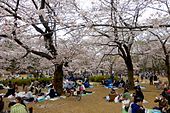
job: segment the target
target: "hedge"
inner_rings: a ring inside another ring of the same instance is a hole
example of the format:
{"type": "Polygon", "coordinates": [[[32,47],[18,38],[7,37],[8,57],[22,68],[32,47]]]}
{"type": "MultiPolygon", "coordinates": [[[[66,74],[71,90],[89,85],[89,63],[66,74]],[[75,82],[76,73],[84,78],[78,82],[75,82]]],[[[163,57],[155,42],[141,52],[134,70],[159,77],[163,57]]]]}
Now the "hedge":
{"type": "Polygon", "coordinates": [[[1,81],[4,85],[8,84],[10,80],[12,83],[17,83],[17,85],[22,86],[24,84],[30,84],[31,82],[36,80],[40,82],[49,82],[53,79],[51,78],[37,78],[39,79],[35,78],[31,78],[27,79],[14,79],[1,81]]]}
{"type": "Polygon", "coordinates": [[[96,76],[92,76],[89,78],[91,82],[100,82],[105,79],[109,79],[111,77],[108,75],[94,75],[96,76]]]}

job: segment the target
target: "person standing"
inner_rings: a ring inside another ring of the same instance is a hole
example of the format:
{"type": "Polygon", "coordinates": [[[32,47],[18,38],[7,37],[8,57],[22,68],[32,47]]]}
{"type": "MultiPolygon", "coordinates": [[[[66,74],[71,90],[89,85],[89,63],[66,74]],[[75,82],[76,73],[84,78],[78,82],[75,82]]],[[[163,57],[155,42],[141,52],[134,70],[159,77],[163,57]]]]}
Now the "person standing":
{"type": "Polygon", "coordinates": [[[150,85],[153,85],[153,76],[152,73],[149,79],[150,81],[150,85]]]}

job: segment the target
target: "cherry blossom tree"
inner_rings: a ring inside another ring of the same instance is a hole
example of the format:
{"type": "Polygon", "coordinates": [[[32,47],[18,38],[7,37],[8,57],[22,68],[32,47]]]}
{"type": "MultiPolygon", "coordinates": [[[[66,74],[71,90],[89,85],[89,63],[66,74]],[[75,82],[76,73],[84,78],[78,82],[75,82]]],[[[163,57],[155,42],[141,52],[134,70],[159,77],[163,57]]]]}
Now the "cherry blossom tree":
{"type": "MultiPolygon", "coordinates": [[[[39,0],[41,1],[33,0],[15,0],[11,1],[5,0],[1,0],[0,3],[0,10],[2,10],[0,16],[2,20],[1,23],[2,28],[0,32],[1,32],[0,37],[2,38],[8,39],[17,44],[24,49],[24,53],[23,58],[32,53],[40,57],[45,58],[51,62],[54,66],[55,67],[54,76],[54,86],[58,94],[61,95],[63,90],[63,69],[63,65],[68,61],[68,57],[63,54],[62,45],[61,47],[58,43],[59,37],[61,37],[61,32],[59,33],[60,30],[65,30],[65,34],[67,32],[66,28],[70,28],[70,24],[74,23],[72,19],[72,22],[68,22],[69,17],[68,12],[70,12],[73,10],[70,10],[69,1],[65,2],[66,1],[52,0],[39,0]]],[[[69,52],[69,55],[74,54],[74,51],[73,53],[69,52]]],[[[69,51],[65,51],[65,53],[67,52],[69,51]]]]}
{"type": "Polygon", "coordinates": [[[80,13],[80,15],[86,24],[83,24],[88,27],[89,27],[89,34],[92,38],[97,40],[96,44],[100,46],[101,48],[105,48],[105,55],[118,55],[123,58],[124,61],[128,71],[128,76],[129,84],[132,90],[134,86],[133,75],[133,65],[132,61],[131,52],[132,46],[136,37],[137,37],[139,33],[137,29],[141,27],[138,27],[143,25],[139,23],[139,19],[140,17],[147,5],[150,1],[145,1],[143,0],[139,1],[127,0],[129,1],[109,0],[100,0],[100,2],[93,2],[91,8],[85,9],[77,8],[80,13]]]}
{"type": "Polygon", "coordinates": [[[77,11],[80,15],[78,16],[82,17],[81,26],[86,26],[88,32],[86,33],[90,36],[89,37],[95,39],[93,40],[97,40],[95,44],[99,45],[100,47],[105,49],[106,50],[104,54],[105,55],[118,55],[123,58],[124,61],[126,65],[128,72],[128,79],[131,87],[132,89],[134,85],[133,82],[133,69],[132,54],[136,52],[136,48],[133,47],[134,41],[138,38],[144,38],[140,35],[145,31],[153,31],[159,28],[160,29],[168,28],[170,27],[168,22],[169,16],[166,14],[169,10],[169,1],[167,0],[163,0],[159,1],[155,0],[147,0],[149,1],[143,0],[126,0],[122,1],[116,0],[102,0],[98,1],[93,1],[87,9],[81,8],[79,4],[75,4],[76,9],[77,7],[77,11]],[[158,18],[161,18],[163,20],[168,20],[163,22],[162,21],[160,23],[158,18]],[[150,12],[146,10],[149,10],[153,12],[153,14],[147,12],[150,12]],[[167,7],[167,10],[165,10],[165,7],[167,7]],[[157,12],[158,9],[160,12],[157,12]],[[164,13],[161,12],[162,10],[164,13]]]}
{"type": "MultiPolygon", "coordinates": [[[[147,31],[151,34],[149,35],[148,36],[150,41],[152,41],[149,43],[152,43],[153,51],[157,54],[154,56],[156,56],[161,59],[165,62],[167,78],[168,78],[169,84],[170,84],[170,52],[169,44],[170,42],[170,31],[169,27],[162,27],[164,28],[157,27],[161,24],[167,25],[169,24],[170,10],[170,2],[167,0],[162,0],[158,1],[156,0],[151,2],[155,5],[150,5],[149,8],[155,11],[151,14],[156,18],[151,18],[151,20],[148,20],[148,23],[153,23],[155,25],[155,29],[150,29],[147,31]],[[154,42],[154,46],[153,44],[154,42]]],[[[161,65],[160,62],[159,65],[161,65]]]]}

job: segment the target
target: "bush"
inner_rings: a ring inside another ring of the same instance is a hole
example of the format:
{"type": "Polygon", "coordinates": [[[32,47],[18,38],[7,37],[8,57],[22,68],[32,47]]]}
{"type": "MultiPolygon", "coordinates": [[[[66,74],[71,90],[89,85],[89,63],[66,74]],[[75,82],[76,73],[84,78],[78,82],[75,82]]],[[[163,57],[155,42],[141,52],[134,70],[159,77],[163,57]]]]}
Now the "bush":
{"type": "Polygon", "coordinates": [[[118,74],[115,74],[114,79],[114,80],[118,81],[119,79],[118,74]]]}
{"type": "Polygon", "coordinates": [[[23,84],[27,84],[27,85],[31,83],[33,81],[38,80],[40,82],[49,82],[53,79],[51,78],[37,78],[39,79],[34,78],[31,78],[27,79],[17,79],[5,80],[1,82],[5,85],[7,85],[9,82],[10,81],[13,83],[17,83],[18,86],[22,86],[23,84]]]}
{"type": "Polygon", "coordinates": [[[108,75],[95,75],[97,76],[93,76],[89,78],[91,82],[101,82],[102,80],[109,79],[111,77],[108,75]]]}

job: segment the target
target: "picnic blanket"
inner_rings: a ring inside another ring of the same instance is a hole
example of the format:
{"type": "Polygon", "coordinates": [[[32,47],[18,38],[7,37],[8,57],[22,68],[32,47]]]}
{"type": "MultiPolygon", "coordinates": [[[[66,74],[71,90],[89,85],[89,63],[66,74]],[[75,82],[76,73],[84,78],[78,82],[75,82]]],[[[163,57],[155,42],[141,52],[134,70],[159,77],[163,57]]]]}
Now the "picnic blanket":
{"type": "MultiPolygon", "coordinates": [[[[161,113],[161,111],[160,110],[152,109],[145,109],[145,113],[161,113]]],[[[125,109],[122,109],[122,113],[127,113],[129,112],[125,111],[125,109]]]]}
{"type": "Polygon", "coordinates": [[[83,94],[80,96],[86,96],[91,95],[95,92],[83,94]]]}
{"type": "Polygon", "coordinates": [[[105,88],[110,89],[115,89],[115,90],[119,88],[116,87],[111,85],[109,86],[104,86],[105,88]]]}
{"type": "Polygon", "coordinates": [[[125,109],[122,109],[122,113],[127,113],[129,112],[125,111],[125,109]]]}
{"type": "Polygon", "coordinates": [[[148,113],[161,113],[161,111],[160,110],[152,109],[146,109],[145,112],[148,113]]]}

